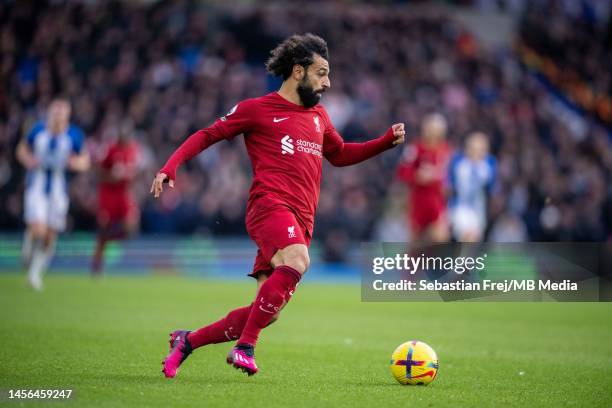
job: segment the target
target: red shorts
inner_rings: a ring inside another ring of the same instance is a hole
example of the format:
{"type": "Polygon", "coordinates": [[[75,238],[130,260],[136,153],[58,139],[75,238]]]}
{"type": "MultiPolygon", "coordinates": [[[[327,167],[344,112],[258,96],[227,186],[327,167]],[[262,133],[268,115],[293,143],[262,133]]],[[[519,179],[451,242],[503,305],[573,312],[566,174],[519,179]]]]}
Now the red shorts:
{"type": "Polygon", "coordinates": [[[253,271],[248,275],[256,278],[261,273],[269,276],[273,270],[270,261],[277,251],[293,244],[303,244],[309,247],[311,240],[311,236],[304,224],[300,222],[293,211],[284,205],[270,202],[266,199],[259,199],[249,210],[246,217],[246,228],[249,235],[258,247],[258,251],[254,264],[253,271]]]}
{"type": "Polygon", "coordinates": [[[99,196],[97,218],[99,225],[104,226],[117,222],[136,219],[139,215],[139,209],[135,202],[131,197],[125,196],[116,196],[114,197],[101,194],[99,196]]]}
{"type": "Polygon", "coordinates": [[[446,204],[441,198],[440,200],[434,199],[430,199],[428,200],[416,200],[412,201],[409,216],[410,224],[413,231],[420,233],[424,231],[446,215],[446,204]]]}

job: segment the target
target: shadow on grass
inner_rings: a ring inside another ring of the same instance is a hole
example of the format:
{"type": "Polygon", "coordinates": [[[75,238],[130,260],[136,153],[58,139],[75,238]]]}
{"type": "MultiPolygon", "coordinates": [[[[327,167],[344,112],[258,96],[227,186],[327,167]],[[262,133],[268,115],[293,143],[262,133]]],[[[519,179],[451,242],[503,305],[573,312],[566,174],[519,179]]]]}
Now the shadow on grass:
{"type": "Polygon", "coordinates": [[[386,389],[390,387],[401,387],[401,385],[396,383],[379,381],[346,381],[345,384],[351,386],[361,387],[374,388],[381,388],[386,389]]]}
{"type": "Polygon", "coordinates": [[[239,383],[240,386],[267,387],[274,385],[274,381],[266,377],[252,378],[243,377],[238,372],[236,376],[194,376],[187,373],[179,377],[172,379],[165,378],[162,373],[149,373],[145,374],[137,373],[106,373],[104,374],[98,374],[82,376],[82,380],[88,380],[97,383],[119,382],[125,384],[131,384],[149,386],[180,386],[184,385],[191,386],[207,387],[212,386],[234,386],[239,383]]]}

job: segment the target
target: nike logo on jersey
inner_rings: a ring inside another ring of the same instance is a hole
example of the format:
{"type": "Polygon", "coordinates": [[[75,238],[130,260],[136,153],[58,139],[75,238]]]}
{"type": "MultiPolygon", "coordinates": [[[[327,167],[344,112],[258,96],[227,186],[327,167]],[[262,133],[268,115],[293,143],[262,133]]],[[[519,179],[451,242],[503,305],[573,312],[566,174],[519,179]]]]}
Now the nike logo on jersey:
{"type": "Polygon", "coordinates": [[[275,123],[277,123],[283,121],[287,119],[289,119],[289,117],[279,118],[277,119],[275,116],[273,119],[274,124],[275,123]]]}

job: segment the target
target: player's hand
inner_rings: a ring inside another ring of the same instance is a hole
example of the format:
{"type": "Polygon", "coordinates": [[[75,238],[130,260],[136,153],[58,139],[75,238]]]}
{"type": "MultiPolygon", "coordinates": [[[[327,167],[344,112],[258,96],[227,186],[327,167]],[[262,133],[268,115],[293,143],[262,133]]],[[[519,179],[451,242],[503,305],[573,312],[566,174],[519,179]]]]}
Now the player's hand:
{"type": "Polygon", "coordinates": [[[37,158],[32,155],[29,155],[24,161],[24,167],[28,170],[33,170],[39,167],[40,166],[40,162],[37,158]]]}
{"type": "Polygon", "coordinates": [[[163,183],[167,180],[170,187],[173,188],[174,186],[174,180],[169,179],[167,175],[164,173],[158,173],[153,181],[150,192],[151,193],[153,194],[155,198],[158,198],[161,193],[162,191],[163,193],[163,183]]]}
{"type": "Polygon", "coordinates": [[[90,165],[90,156],[86,153],[82,153],[80,154],[74,154],[69,157],[68,162],[68,168],[73,171],[79,172],[88,170],[90,165]]]}
{"type": "Polygon", "coordinates": [[[393,124],[391,127],[393,131],[394,138],[393,144],[394,146],[399,144],[404,143],[405,137],[404,123],[396,123],[398,124],[393,124]]]}

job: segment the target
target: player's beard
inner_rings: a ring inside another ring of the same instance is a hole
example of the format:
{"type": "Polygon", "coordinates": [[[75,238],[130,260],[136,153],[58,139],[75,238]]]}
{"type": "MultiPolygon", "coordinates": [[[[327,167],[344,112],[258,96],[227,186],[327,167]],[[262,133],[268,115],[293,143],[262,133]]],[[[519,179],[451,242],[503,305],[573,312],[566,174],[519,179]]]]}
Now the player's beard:
{"type": "Polygon", "coordinates": [[[323,91],[315,91],[313,87],[310,84],[308,80],[309,79],[306,74],[303,79],[298,83],[297,91],[301,101],[304,107],[309,108],[315,106],[319,102],[322,92],[323,91]]]}

